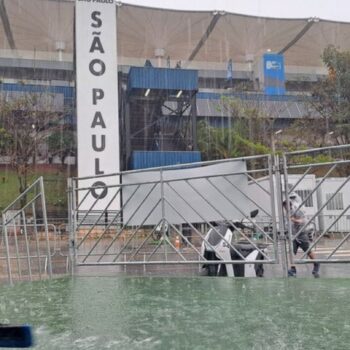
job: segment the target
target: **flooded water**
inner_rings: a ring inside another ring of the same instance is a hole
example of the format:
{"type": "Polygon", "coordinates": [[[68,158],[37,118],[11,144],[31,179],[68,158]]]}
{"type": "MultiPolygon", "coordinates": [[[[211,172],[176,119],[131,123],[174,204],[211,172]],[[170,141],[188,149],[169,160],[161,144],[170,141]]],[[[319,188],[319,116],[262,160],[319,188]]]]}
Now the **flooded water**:
{"type": "Polygon", "coordinates": [[[3,285],[0,289],[0,323],[31,323],[35,328],[36,349],[222,349],[347,349],[350,341],[350,310],[349,301],[350,279],[240,279],[218,278],[144,278],[124,277],[112,278],[98,277],[75,278],[17,284],[13,287],[3,285]]]}

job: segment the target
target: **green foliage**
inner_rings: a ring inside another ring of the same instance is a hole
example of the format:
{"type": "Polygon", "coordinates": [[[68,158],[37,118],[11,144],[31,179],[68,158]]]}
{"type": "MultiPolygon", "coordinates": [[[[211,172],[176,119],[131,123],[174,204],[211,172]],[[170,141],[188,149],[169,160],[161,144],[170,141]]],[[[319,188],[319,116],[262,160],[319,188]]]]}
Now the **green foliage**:
{"type": "Polygon", "coordinates": [[[268,110],[261,100],[249,98],[249,94],[242,86],[239,92],[248,94],[246,99],[226,95],[222,96],[218,108],[223,114],[227,115],[228,126],[224,128],[218,128],[212,127],[204,122],[199,123],[197,132],[198,146],[200,150],[206,159],[231,158],[262,154],[267,154],[271,152],[272,137],[271,134],[274,129],[274,122],[277,116],[275,110],[268,110]]]}
{"type": "Polygon", "coordinates": [[[318,154],[314,156],[308,155],[299,155],[295,157],[292,158],[291,163],[296,164],[316,164],[323,163],[334,162],[334,160],[330,155],[324,154],[318,154]]]}
{"type": "Polygon", "coordinates": [[[75,133],[71,130],[62,128],[61,130],[56,130],[47,138],[48,149],[52,156],[57,155],[61,158],[63,164],[65,157],[69,155],[76,155],[76,137],[75,133]]]}
{"type": "Polygon", "coordinates": [[[198,141],[198,147],[205,160],[219,159],[223,159],[239,157],[251,155],[264,154],[270,153],[270,149],[259,142],[254,142],[243,135],[247,131],[244,123],[238,123],[231,128],[217,128],[209,126],[207,123],[202,121],[203,122],[198,123],[197,135],[198,141]]]}
{"type": "Polygon", "coordinates": [[[31,164],[35,164],[38,145],[44,143],[47,137],[57,126],[64,116],[64,112],[56,112],[52,94],[47,91],[42,93],[27,93],[11,99],[6,99],[0,96],[0,149],[1,155],[7,156],[13,169],[15,169],[19,187],[19,192],[22,193],[27,188],[28,182],[28,178],[31,164]]]}
{"type": "MultiPolygon", "coordinates": [[[[45,195],[47,202],[47,208],[49,212],[61,211],[63,207],[67,205],[66,184],[66,177],[63,173],[59,172],[55,169],[50,170],[40,171],[31,171],[28,175],[28,184],[32,183],[40,176],[44,176],[45,195]]],[[[18,196],[18,190],[17,175],[16,171],[7,169],[9,170],[0,170],[0,211],[4,209],[8,205],[18,196]]]]}
{"type": "Polygon", "coordinates": [[[7,148],[11,147],[11,145],[13,141],[10,134],[2,127],[0,127],[0,154],[1,154],[5,153],[7,148]]]}
{"type": "Polygon", "coordinates": [[[350,78],[350,51],[342,52],[334,47],[330,46],[323,51],[322,58],[324,63],[328,70],[328,74],[327,78],[320,81],[314,88],[312,93],[313,99],[311,102],[313,108],[322,116],[326,123],[325,127],[322,131],[325,133],[330,130],[334,131],[338,143],[350,143],[350,78]]]}

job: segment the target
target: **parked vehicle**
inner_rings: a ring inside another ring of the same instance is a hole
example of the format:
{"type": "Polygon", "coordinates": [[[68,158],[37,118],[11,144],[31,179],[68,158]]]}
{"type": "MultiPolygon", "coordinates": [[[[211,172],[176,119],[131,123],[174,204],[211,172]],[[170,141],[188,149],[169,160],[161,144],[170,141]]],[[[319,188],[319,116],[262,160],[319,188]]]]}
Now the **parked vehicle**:
{"type": "MultiPolygon", "coordinates": [[[[243,259],[253,263],[241,264],[227,263],[219,264],[204,264],[202,267],[205,275],[212,276],[249,277],[264,277],[264,268],[262,263],[254,263],[254,261],[265,259],[262,253],[267,248],[267,244],[255,242],[254,244],[247,240],[240,240],[233,243],[233,231],[236,229],[247,230],[251,231],[251,236],[254,229],[254,225],[250,220],[248,225],[244,220],[231,223],[222,223],[216,224],[207,233],[202,243],[201,253],[204,258],[209,261],[229,261],[233,260],[242,261],[243,259]]],[[[258,210],[254,210],[250,215],[252,219],[258,214],[258,210]]]]}

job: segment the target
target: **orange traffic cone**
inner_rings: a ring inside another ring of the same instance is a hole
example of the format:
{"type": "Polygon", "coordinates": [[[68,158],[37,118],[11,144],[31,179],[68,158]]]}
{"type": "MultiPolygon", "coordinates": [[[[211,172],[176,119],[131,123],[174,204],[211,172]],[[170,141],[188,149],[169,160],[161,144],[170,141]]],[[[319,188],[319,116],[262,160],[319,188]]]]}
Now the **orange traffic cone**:
{"type": "Polygon", "coordinates": [[[176,249],[180,249],[181,248],[181,244],[179,236],[177,234],[175,241],[175,247],[176,249]]]}

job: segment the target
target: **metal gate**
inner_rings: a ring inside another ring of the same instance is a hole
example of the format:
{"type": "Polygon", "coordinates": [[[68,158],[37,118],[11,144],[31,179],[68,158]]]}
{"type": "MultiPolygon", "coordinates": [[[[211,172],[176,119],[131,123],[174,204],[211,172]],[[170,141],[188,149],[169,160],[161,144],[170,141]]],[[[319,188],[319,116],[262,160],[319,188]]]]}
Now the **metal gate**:
{"type": "Polygon", "coordinates": [[[252,264],[236,247],[235,243],[243,240],[259,251],[263,264],[272,264],[278,261],[276,200],[259,200],[259,198],[275,198],[275,191],[272,159],[270,154],[236,159],[196,163],[126,172],[89,178],[74,178],[69,181],[69,203],[72,250],[75,266],[128,265],[179,265],[191,265],[197,268],[203,264],[218,264],[218,261],[208,261],[202,256],[201,248],[204,243],[211,248],[213,243],[204,238],[209,229],[215,230],[218,236],[225,240],[217,225],[223,223],[233,228],[233,240],[224,242],[230,249],[238,254],[239,260],[223,257],[219,263],[252,264]],[[108,192],[110,200],[101,208],[98,200],[108,192]],[[260,211],[256,219],[250,218],[250,212],[256,208],[260,211]],[[238,223],[244,222],[249,229],[239,227],[238,223]],[[267,249],[262,249],[260,243],[264,243],[267,249]],[[93,186],[85,185],[94,182],[93,186]]]}
{"type": "MultiPolygon", "coordinates": [[[[300,209],[304,211],[309,210],[306,216],[306,222],[299,228],[298,232],[293,232],[291,223],[286,223],[287,240],[289,248],[289,264],[301,264],[314,262],[327,263],[346,263],[350,262],[349,246],[348,241],[350,234],[350,215],[349,211],[350,205],[350,145],[344,145],[287,153],[283,155],[281,162],[283,177],[282,199],[288,199],[292,193],[299,195],[299,203],[293,211],[300,209]],[[293,243],[301,232],[307,229],[311,224],[314,228],[314,236],[307,251],[294,256],[292,252],[293,243]],[[308,254],[312,251],[316,254],[316,260],[308,260],[308,254]],[[314,176],[314,184],[309,183],[314,176]],[[309,184],[305,186],[308,177],[309,184]],[[294,177],[294,182],[289,181],[294,177]]],[[[288,205],[288,217],[290,213],[290,206],[288,205]]]]}
{"type": "MultiPolygon", "coordinates": [[[[0,246],[0,250],[4,254],[0,254],[0,258],[6,260],[7,276],[10,284],[15,280],[27,280],[40,279],[52,276],[52,270],[46,207],[43,178],[41,177],[30,186],[14,201],[6,208],[2,211],[2,241],[0,246]]],[[[4,264],[0,264],[1,269],[4,264]]]]}
{"type": "Polygon", "coordinates": [[[288,265],[314,262],[329,263],[350,262],[350,250],[347,243],[350,233],[350,188],[349,179],[350,145],[345,145],[286,153],[281,156],[266,155],[141,170],[81,179],[77,178],[71,179],[69,188],[71,251],[76,266],[129,265],[195,265],[227,263],[252,264],[237,249],[236,243],[244,241],[252,246],[260,253],[261,259],[253,263],[275,264],[279,263],[285,276],[288,265]],[[233,239],[224,243],[239,256],[235,260],[223,255],[220,261],[207,261],[200,250],[203,245],[212,247],[212,243],[205,237],[209,229],[215,230],[218,236],[226,240],[217,228],[221,222],[233,229],[233,239]],[[282,204],[293,193],[300,198],[296,209],[305,211],[307,220],[299,232],[293,232],[288,217],[292,212],[283,213],[282,204]],[[313,229],[313,240],[308,251],[293,256],[292,247],[297,235],[311,225],[313,229]],[[100,197],[107,191],[111,192],[108,203],[102,208],[98,205],[100,197]],[[249,213],[256,208],[260,211],[254,220],[249,213]],[[311,261],[308,257],[310,251],[316,252],[316,259],[311,261]],[[246,224],[250,229],[241,228],[237,222],[246,224]],[[84,181],[95,182],[94,186],[86,186],[84,181]],[[261,242],[266,245],[268,249],[261,249],[261,242]],[[104,182],[109,184],[99,188],[104,182]]]}

